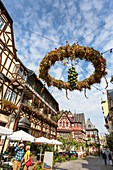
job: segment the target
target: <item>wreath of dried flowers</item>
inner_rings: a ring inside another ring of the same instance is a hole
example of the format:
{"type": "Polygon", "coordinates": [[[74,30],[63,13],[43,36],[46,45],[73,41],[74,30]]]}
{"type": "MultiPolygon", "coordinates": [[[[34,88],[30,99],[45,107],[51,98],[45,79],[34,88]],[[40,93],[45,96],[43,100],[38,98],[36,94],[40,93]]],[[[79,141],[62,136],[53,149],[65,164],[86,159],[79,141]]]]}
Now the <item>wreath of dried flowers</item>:
{"type": "Polygon", "coordinates": [[[56,48],[52,51],[49,52],[42,60],[40,64],[39,73],[39,78],[41,78],[46,81],[47,85],[50,86],[55,86],[59,89],[61,89],[63,88],[67,90],[68,88],[70,91],[75,90],[79,90],[81,91],[84,87],[85,91],[88,87],[89,90],[91,87],[89,87],[95,83],[99,83],[101,82],[101,78],[105,76],[107,74],[106,69],[106,61],[103,57],[99,52],[100,51],[94,50],[95,49],[89,47],[81,46],[74,44],[72,45],[68,45],[59,47],[58,49],[56,48]],[[90,62],[92,63],[95,69],[92,75],[82,81],[78,81],[76,82],[76,86],[73,90],[70,86],[69,82],[64,82],[61,80],[56,79],[53,77],[48,73],[50,68],[50,67],[54,65],[56,61],[62,61],[66,59],[75,60],[78,58],[82,60],[84,59],[85,61],[90,62]]]}

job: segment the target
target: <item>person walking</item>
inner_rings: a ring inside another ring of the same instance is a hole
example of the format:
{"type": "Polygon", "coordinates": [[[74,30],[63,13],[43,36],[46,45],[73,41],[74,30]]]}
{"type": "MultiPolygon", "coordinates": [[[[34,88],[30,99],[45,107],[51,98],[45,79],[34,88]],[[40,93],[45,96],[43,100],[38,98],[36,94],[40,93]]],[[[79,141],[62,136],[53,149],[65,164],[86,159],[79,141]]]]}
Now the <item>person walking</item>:
{"type": "Polygon", "coordinates": [[[15,154],[14,161],[13,170],[20,170],[21,166],[22,159],[23,159],[25,151],[24,153],[24,144],[22,143],[17,147],[15,148],[16,156],[15,154]]]}
{"type": "MultiPolygon", "coordinates": [[[[30,166],[32,165],[26,166],[28,165],[26,164],[29,160],[30,161],[31,152],[30,151],[30,145],[27,145],[26,148],[26,152],[24,156],[24,161],[25,159],[24,165],[25,163],[24,168],[24,170],[28,170],[29,168],[29,166],[30,166]]],[[[32,164],[32,162],[30,163],[32,164]]]]}
{"type": "Polygon", "coordinates": [[[105,165],[107,165],[107,157],[105,151],[104,151],[102,155],[105,165]]]}
{"type": "Polygon", "coordinates": [[[112,165],[112,155],[111,150],[108,155],[110,165],[112,165]]]}

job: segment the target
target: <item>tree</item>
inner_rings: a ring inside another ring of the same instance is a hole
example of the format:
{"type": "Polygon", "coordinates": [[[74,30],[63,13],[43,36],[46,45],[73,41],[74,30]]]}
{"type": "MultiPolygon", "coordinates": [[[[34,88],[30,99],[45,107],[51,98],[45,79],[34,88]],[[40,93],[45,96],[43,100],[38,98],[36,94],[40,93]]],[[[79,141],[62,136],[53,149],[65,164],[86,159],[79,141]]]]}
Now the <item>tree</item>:
{"type": "Polygon", "coordinates": [[[113,148],[113,132],[109,133],[111,134],[106,134],[106,136],[107,144],[110,150],[112,150],[113,148]]]}
{"type": "Polygon", "coordinates": [[[63,143],[64,144],[60,145],[60,146],[62,150],[70,151],[74,146],[74,148],[76,151],[79,147],[85,145],[81,142],[77,142],[72,138],[71,134],[66,137],[60,137],[57,139],[63,143]]]}

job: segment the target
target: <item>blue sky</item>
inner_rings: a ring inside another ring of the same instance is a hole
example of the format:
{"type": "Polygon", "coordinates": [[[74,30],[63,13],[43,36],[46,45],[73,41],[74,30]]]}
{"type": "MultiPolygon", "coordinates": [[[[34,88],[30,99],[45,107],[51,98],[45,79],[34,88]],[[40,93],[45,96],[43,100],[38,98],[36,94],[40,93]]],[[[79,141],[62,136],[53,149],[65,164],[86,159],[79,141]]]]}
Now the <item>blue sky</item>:
{"type": "MultiPolygon", "coordinates": [[[[68,41],[70,45],[77,42],[82,46],[87,46],[92,47],[98,51],[103,52],[113,47],[113,11],[112,13],[113,5],[113,1],[105,0],[79,0],[81,1],[73,0],[21,0],[17,1],[13,0],[2,0],[11,17],[13,21],[15,44],[17,51],[17,55],[28,68],[33,70],[37,75],[38,73],[39,65],[44,56],[50,51],[63,45],[68,41]]],[[[102,79],[101,84],[94,84],[91,89],[92,90],[87,90],[88,99],[84,97],[84,92],[74,91],[68,93],[69,101],[66,97],[65,90],[61,91],[54,87],[47,87],[48,89],[56,99],[59,103],[60,109],[67,110],[78,113],[85,113],[85,119],[90,118],[93,124],[99,129],[100,133],[107,132],[103,124],[105,124],[101,106],[101,98],[102,100],[106,99],[106,92],[105,88],[106,84],[104,79],[102,79]]],[[[79,81],[87,77],[92,73],[94,69],[91,63],[86,63],[82,60],[76,65],[76,69],[79,74],[79,81]]],[[[67,67],[62,75],[63,64],[58,62],[54,67],[52,67],[50,72],[52,76],[59,79],[66,80],[66,72],[70,66],[70,63],[68,63],[67,67]]],[[[109,85],[107,89],[113,88],[113,85],[109,82],[112,74],[113,54],[108,52],[103,55],[107,62],[107,78],[109,85]]]]}

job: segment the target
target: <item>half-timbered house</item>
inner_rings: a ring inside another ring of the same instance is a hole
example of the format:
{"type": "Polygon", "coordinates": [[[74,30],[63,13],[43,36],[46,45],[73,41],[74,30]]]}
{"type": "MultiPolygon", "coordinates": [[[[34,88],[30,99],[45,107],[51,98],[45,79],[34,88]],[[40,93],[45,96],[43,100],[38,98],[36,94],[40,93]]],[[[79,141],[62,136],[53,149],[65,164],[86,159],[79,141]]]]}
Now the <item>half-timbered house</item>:
{"type": "Polygon", "coordinates": [[[57,136],[63,136],[64,138],[70,136],[77,141],[84,142],[86,136],[85,123],[85,118],[83,113],[79,114],[75,114],[75,113],[73,114],[69,111],[63,111],[59,114],[61,114],[60,119],[59,117],[58,121],[57,136]]]}
{"type": "Polygon", "coordinates": [[[42,136],[47,136],[50,138],[55,138],[57,134],[57,123],[55,119],[55,114],[56,116],[59,111],[59,106],[57,102],[42,83],[39,79],[38,81],[36,74],[33,71],[28,69],[24,65],[17,56],[16,50],[15,47],[13,31],[13,22],[10,16],[2,2],[0,1],[0,125],[9,127],[10,128],[14,130],[21,129],[22,129],[37,137],[42,136]]]}
{"type": "Polygon", "coordinates": [[[86,122],[86,131],[87,139],[87,143],[89,146],[89,151],[92,152],[96,151],[100,143],[99,138],[99,132],[97,128],[96,129],[95,125],[93,125],[89,117],[86,122]]]}

